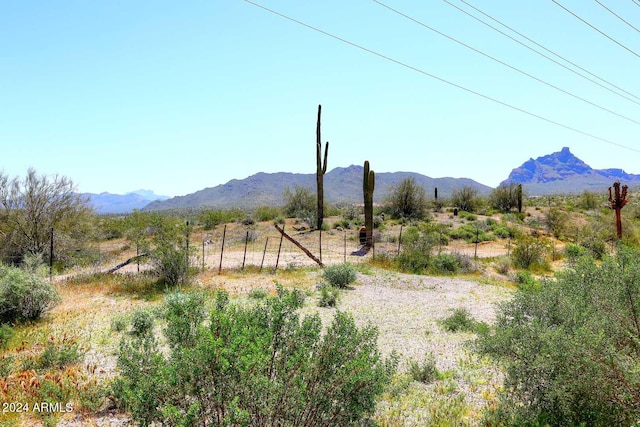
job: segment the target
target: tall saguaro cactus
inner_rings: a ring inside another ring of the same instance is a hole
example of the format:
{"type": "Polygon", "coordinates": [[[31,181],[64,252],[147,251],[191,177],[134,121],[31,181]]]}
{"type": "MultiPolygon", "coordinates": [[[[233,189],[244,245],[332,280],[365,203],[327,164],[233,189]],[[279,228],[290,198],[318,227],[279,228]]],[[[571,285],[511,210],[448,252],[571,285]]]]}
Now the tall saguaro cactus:
{"type": "Polygon", "coordinates": [[[373,170],[370,170],[370,165],[368,159],[364,164],[363,190],[364,198],[364,210],[365,218],[366,238],[365,247],[370,249],[373,245],[373,196],[375,184],[375,174],[373,170]]]}
{"type": "Polygon", "coordinates": [[[621,213],[621,209],[626,205],[627,201],[626,197],[627,195],[628,186],[626,185],[620,187],[620,182],[615,182],[613,185],[614,189],[614,193],[612,195],[612,190],[609,186],[609,201],[611,209],[615,210],[616,216],[616,228],[618,240],[622,238],[621,213]]]}
{"type": "Polygon", "coordinates": [[[321,134],[321,105],[318,105],[317,127],[316,132],[317,139],[316,142],[316,155],[317,169],[316,173],[317,187],[317,229],[320,230],[323,224],[324,210],[324,200],[323,177],[327,169],[327,160],[329,144],[327,140],[324,153],[324,161],[322,161],[321,155],[322,151],[321,134]]]}
{"type": "Polygon", "coordinates": [[[523,195],[522,190],[522,184],[518,184],[517,188],[516,189],[516,200],[518,212],[521,213],[522,211],[523,206],[522,199],[523,195]]]}

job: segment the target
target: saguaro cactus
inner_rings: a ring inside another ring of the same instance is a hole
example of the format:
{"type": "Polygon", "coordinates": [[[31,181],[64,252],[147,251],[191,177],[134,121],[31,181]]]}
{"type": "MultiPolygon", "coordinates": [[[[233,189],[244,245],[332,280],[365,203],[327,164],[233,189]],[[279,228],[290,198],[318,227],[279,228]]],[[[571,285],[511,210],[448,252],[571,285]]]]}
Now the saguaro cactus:
{"type": "Polygon", "coordinates": [[[375,184],[375,174],[373,170],[370,170],[370,165],[368,159],[364,164],[363,192],[364,196],[364,210],[365,218],[366,238],[365,247],[370,248],[373,246],[373,196],[375,184]]]}
{"type": "Polygon", "coordinates": [[[523,198],[522,191],[522,184],[518,184],[517,188],[516,189],[516,199],[518,212],[521,213],[522,211],[523,204],[522,203],[522,196],[523,198]]]}
{"type": "Polygon", "coordinates": [[[317,127],[316,132],[317,139],[316,142],[316,153],[317,169],[316,173],[317,187],[317,229],[320,230],[323,224],[324,208],[323,177],[327,169],[327,162],[329,142],[327,140],[324,153],[324,161],[322,161],[321,154],[322,150],[321,135],[321,105],[318,105],[317,127]]]}
{"type": "Polygon", "coordinates": [[[622,191],[620,186],[620,182],[616,182],[613,184],[614,192],[612,195],[612,189],[613,188],[609,187],[609,201],[611,209],[615,210],[616,216],[616,228],[618,240],[622,238],[621,213],[621,209],[626,205],[627,201],[626,197],[627,195],[628,186],[626,185],[622,186],[622,191]]]}

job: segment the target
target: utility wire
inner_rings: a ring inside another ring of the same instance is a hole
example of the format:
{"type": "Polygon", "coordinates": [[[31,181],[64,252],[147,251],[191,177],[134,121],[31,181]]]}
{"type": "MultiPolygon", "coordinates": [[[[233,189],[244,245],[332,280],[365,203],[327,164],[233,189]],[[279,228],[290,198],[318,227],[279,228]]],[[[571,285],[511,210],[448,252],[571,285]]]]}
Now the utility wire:
{"type": "Polygon", "coordinates": [[[635,30],[635,31],[640,32],[640,30],[632,24],[627,21],[618,14],[609,8],[598,0],[595,0],[598,4],[627,25],[635,30]]]}
{"type": "Polygon", "coordinates": [[[357,48],[373,55],[411,70],[441,82],[495,103],[562,128],[587,137],[612,145],[614,145],[631,151],[640,153],[640,150],[613,141],[570,126],[521,108],[468,88],[435,75],[423,70],[387,56],[355,43],[293,18],[276,11],[250,0],[243,0],[247,3],[287,20],[317,32],[351,46],[357,48]]]}
{"type": "Polygon", "coordinates": [[[481,55],[494,61],[510,69],[528,77],[540,83],[581,101],[614,115],[634,123],[640,125],[640,121],[636,120],[607,108],[548,82],[501,60],[469,45],[434,28],[385,4],[378,0],[372,0],[372,1],[389,10],[413,22],[438,34],[481,55]]]}
{"type": "Polygon", "coordinates": [[[616,40],[587,21],[580,17],[576,14],[555,0],[550,0],[555,4],[582,22],[598,32],[607,38],[639,58],[640,58],[640,54],[639,54],[633,50],[621,43],[616,40]]]}
{"type": "Polygon", "coordinates": [[[621,97],[639,105],[640,97],[591,72],[561,55],[549,49],[518,31],[483,11],[472,4],[464,0],[459,0],[463,3],[488,18],[549,53],[593,77],[626,94],[636,99],[636,100],[630,98],[582,74],[536,50],[506,33],[466,11],[447,0],[442,0],[447,4],[483,24],[527,48],[570,71],[599,86],[621,97]]]}

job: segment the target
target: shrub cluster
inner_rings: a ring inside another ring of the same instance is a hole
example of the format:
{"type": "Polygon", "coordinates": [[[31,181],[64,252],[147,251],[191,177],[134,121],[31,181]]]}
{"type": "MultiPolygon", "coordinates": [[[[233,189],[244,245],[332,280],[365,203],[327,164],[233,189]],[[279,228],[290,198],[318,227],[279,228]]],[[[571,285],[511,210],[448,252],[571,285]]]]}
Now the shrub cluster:
{"type": "Polygon", "coordinates": [[[230,304],[226,293],[219,293],[207,323],[202,322],[203,305],[200,297],[175,293],[167,303],[165,334],[171,331],[168,355],[161,352],[153,334],[126,335],[121,343],[117,365],[122,375],[113,382],[113,391],[120,405],[130,411],[134,421],[143,425],[160,422],[164,425],[222,425],[283,426],[305,425],[322,426],[353,425],[375,409],[376,398],[389,382],[397,364],[396,358],[382,359],[376,346],[377,330],[370,325],[358,330],[351,315],[339,312],[323,334],[319,315],[298,318],[297,309],[303,304],[301,295],[298,291],[288,292],[279,287],[277,296],[245,306],[230,304]]]}
{"type": "Polygon", "coordinates": [[[326,281],[331,285],[337,288],[345,288],[356,280],[356,271],[354,267],[347,263],[339,264],[333,265],[326,267],[323,271],[323,276],[326,281]]]}
{"type": "Polygon", "coordinates": [[[633,425],[637,423],[640,410],[640,375],[637,368],[640,357],[640,288],[637,281],[640,276],[640,257],[638,252],[622,249],[616,258],[605,258],[600,265],[588,257],[579,258],[574,267],[559,274],[556,280],[544,280],[536,287],[525,287],[515,293],[514,298],[500,306],[493,333],[484,335],[478,340],[479,349],[503,362],[506,369],[505,388],[498,408],[487,415],[493,425],[588,425],[592,426],[633,425]]]}
{"type": "Polygon", "coordinates": [[[44,312],[50,309],[60,301],[60,297],[54,288],[49,282],[35,274],[18,268],[0,265],[0,323],[12,323],[24,321],[29,321],[38,319],[44,312]]]}

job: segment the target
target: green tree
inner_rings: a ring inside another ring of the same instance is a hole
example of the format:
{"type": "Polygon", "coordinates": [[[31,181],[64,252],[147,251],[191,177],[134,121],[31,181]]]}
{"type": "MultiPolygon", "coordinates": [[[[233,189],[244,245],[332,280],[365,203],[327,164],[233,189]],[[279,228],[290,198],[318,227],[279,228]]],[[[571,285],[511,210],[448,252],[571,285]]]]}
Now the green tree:
{"type": "Polygon", "coordinates": [[[284,191],[285,205],[284,212],[287,217],[294,218],[298,218],[302,219],[312,227],[316,218],[316,197],[311,190],[305,187],[295,186],[293,190],[287,187],[284,191]]]}
{"type": "Polygon", "coordinates": [[[514,208],[518,207],[518,185],[511,181],[509,184],[502,184],[492,191],[489,197],[489,204],[495,209],[504,212],[509,212],[514,208]]]}
{"type": "Polygon", "coordinates": [[[479,200],[477,198],[478,190],[472,187],[468,186],[463,186],[463,187],[454,189],[452,193],[452,197],[451,201],[453,205],[464,211],[470,212],[474,212],[477,208],[479,204],[479,200]]]}
{"type": "Polygon", "coordinates": [[[87,205],[87,201],[77,192],[74,184],[69,178],[57,175],[52,177],[39,174],[31,167],[24,178],[12,177],[0,172],[0,252],[4,261],[11,263],[20,263],[26,254],[42,254],[49,258],[51,230],[54,229],[55,246],[54,256],[61,258],[86,247],[91,231],[91,212],[87,205]]]}
{"type": "Polygon", "coordinates": [[[395,186],[388,197],[387,202],[391,210],[392,216],[396,218],[406,218],[419,219],[423,218],[427,207],[427,202],[424,188],[418,185],[413,177],[402,180],[397,186],[395,186]]]}
{"type": "Polygon", "coordinates": [[[478,341],[479,348],[504,363],[506,376],[499,407],[489,414],[493,422],[487,425],[539,425],[568,426],[587,425],[591,426],[634,425],[640,412],[640,372],[637,367],[640,356],[640,290],[637,279],[640,275],[640,253],[625,248],[615,257],[606,257],[600,265],[591,258],[580,258],[574,268],[560,272],[555,280],[543,280],[540,286],[525,288],[516,292],[514,298],[500,306],[493,332],[482,336],[478,341]]]}

